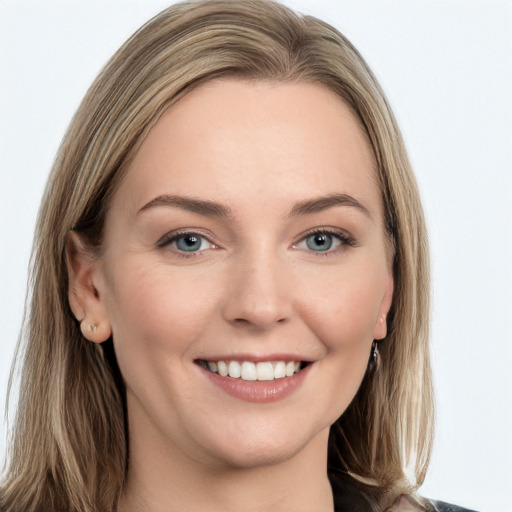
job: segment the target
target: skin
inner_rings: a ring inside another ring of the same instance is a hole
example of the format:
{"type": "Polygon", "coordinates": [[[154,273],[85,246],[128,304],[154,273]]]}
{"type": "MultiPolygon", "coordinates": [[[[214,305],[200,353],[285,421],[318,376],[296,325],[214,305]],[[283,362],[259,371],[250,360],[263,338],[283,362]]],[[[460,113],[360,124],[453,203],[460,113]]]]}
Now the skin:
{"type": "Polygon", "coordinates": [[[189,94],[165,112],[142,144],[114,198],[107,216],[104,254],[94,260],[75,234],[69,243],[70,302],[87,338],[98,344],[113,336],[117,359],[126,384],[130,443],[130,465],[119,511],[163,510],[331,511],[334,505],[326,473],[328,428],[341,415],[355,395],[366,370],[372,341],[386,336],[386,317],[392,300],[393,284],[387,240],[384,233],[381,195],[374,176],[374,161],[365,135],[350,109],[335,95],[318,84],[274,84],[227,80],[210,82],[189,94]],[[313,362],[301,386],[281,401],[257,404],[234,398],[212,384],[205,371],[196,364],[197,359],[215,360],[224,354],[261,356],[283,352],[313,362]],[[176,205],[148,203],[165,194],[216,202],[231,211],[228,217],[193,212],[176,205]],[[347,194],[356,201],[351,204],[335,204],[314,212],[290,215],[298,203],[335,194],[347,194]],[[204,235],[200,249],[192,254],[182,252],[172,234],[179,229],[204,235]],[[335,232],[332,248],[324,252],[308,246],[308,236],[317,228],[335,232]]]}

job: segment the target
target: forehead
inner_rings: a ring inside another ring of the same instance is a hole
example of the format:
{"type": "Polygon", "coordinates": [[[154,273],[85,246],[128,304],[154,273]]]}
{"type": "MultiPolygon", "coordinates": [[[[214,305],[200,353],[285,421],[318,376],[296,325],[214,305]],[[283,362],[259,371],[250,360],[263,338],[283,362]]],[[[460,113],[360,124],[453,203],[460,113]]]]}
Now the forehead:
{"type": "MultiPolygon", "coordinates": [[[[130,204],[134,210],[162,193],[192,195],[236,205],[261,204],[262,199],[284,203],[331,193],[353,193],[364,202],[379,203],[380,194],[375,178],[373,154],[359,121],[349,107],[335,94],[321,85],[308,83],[277,83],[220,80],[208,83],[191,92],[167,110],[151,130],[132,161],[114,203],[130,204]]],[[[371,203],[369,209],[380,209],[378,205],[371,203]]]]}

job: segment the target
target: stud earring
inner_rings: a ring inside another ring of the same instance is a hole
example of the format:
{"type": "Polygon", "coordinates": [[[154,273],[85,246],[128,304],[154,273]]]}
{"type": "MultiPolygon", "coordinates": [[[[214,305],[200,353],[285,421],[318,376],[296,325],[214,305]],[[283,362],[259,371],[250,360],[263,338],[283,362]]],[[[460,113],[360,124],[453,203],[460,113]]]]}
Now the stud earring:
{"type": "Polygon", "coordinates": [[[98,328],[98,325],[94,323],[88,323],[83,320],[80,324],[80,328],[82,333],[84,337],[90,339],[90,336],[93,336],[96,332],[98,328]]]}

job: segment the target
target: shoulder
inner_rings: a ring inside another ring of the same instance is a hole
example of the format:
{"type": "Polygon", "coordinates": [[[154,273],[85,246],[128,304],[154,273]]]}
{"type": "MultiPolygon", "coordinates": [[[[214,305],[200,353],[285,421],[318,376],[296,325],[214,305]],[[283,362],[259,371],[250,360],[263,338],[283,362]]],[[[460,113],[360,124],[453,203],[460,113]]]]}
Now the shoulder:
{"type": "Polygon", "coordinates": [[[386,512],[476,512],[476,511],[441,501],[422,498],[416,498],[410,495],[402,494],[395,500],[393,504],[386,512]]]}
{"type": "MultiPolygon", "coordinates": [[[[329,475],[333,492],[335,512],[370,512],[383,509],[368,494],[358,487],[356,483],[344,479],[342,474],[338,472],[332,471],[329,475]]],[[[391,506],[385,509],[385,512],[478,512],[472,509],[469,509],[441,501],[417,497],[407,494],[401,494],[396,496],[391,506]]]]}

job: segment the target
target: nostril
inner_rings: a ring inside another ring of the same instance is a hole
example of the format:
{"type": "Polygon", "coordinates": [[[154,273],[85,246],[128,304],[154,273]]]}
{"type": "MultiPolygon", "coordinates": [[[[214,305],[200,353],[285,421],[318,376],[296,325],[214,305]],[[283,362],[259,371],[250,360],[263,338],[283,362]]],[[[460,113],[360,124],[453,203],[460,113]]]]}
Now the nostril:
{"type": "Polygon", "coordinates": [[[285,318],[279,318],[275,320],[257,319],[251,319],[241,317],[233,319],[233,323],[238,326],[243,327],[253,326],[259,328],[266,329],[276,325],[285,323],[287,319],[285,318]]]}

